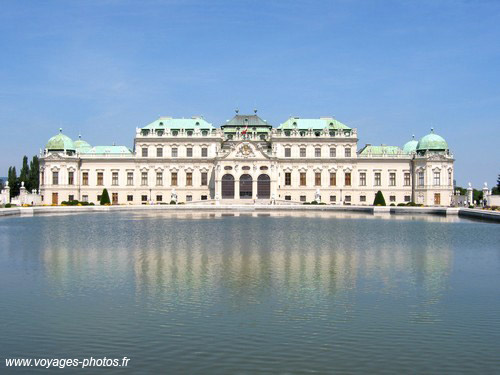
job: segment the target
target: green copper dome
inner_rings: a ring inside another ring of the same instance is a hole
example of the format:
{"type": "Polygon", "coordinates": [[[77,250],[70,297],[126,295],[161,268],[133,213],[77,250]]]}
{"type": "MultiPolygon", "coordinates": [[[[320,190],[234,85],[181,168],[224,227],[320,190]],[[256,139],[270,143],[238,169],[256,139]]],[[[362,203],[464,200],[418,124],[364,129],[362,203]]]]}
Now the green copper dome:
{"type": "Polygon", "coordinates": [[[77,151],[81,152],[85,152],[91,149],[92,147],[89,143],[81,139],[81,135],[78,136],[80,137],[76,140],[73,143],[77,151]]]}
{"type": "Polygon", "coordinates": [[[403,147],[403,152],[407,154],[411,154],[411,153],[416,151],[418,143],[418,142],[419,141],[415,140],[415,136],[413,135],[411,140],[406,143],[403,147]]]}
{"type": "Polygon", "coordinates": [[[417,151],[433,150],[434,151],[443,151],[448,150],[448,145],[444,138],[434,133],[434,129],[431,129],[431,133],[421,138],[416,147],[417,151]]]}
{"type": "Polygon", "coordinates": [[[48,144],[47,142],[46,149],[49,151],[55,151],[64,150],[75,151],[75,147],[73,141],[67,136],[63,134],[62,133],[62,129],[60,129],[60,133],[55,136],[49,139],[48,144]]]}

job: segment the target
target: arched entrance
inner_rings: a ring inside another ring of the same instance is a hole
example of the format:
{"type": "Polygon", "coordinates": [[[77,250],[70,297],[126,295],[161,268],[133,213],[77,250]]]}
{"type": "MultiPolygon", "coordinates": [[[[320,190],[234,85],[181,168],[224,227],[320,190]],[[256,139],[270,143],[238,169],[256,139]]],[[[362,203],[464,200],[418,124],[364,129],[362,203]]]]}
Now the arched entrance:
{"type": "Polygon", "coordinates": [[[234,199],[235,188],[234,185],[235,181],[233,176],[230,174],[225,174],[222,178],[221,182],[222,198],[225,199],[234,199]]]}
{"type": "Polygon", "coordinates": [[[257,195],[258,199],[269,199],[270,197],[270,177],[266,174],[262,174],[258,177],[257,190],[257,195]]]}
{"type": "Polygon", "coordinates": [[[251,199],[252,197],[252,177],[248,174],[242,174],[240,178],[240,199],[251,199]]]}

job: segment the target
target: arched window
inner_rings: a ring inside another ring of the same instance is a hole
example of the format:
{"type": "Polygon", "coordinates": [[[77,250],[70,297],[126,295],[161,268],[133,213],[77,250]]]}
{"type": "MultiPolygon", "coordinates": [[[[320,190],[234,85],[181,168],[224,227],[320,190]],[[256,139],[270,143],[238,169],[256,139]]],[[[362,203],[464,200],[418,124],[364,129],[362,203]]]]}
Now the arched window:
{"type": "Polygon", "coordinates": [[[260,199],[269,199],[270,197],[270,177],[266,174],[262,174],[258,177],[257,186],[257,197],[260,199]]]}
{"type": "Polygon", "coordinates": [[[222,178],[221,182],[222,198],[225,199],[234,199],[234,185],[235,181],[233,176],[230,174],[225,174],[222,178]]]}
{"type": "Polygon", "coordinates": [[[240,176],[240,199],[251,199],[253,191],[252,190],[252,177],[248,174],[244,174],[240,176]]]}

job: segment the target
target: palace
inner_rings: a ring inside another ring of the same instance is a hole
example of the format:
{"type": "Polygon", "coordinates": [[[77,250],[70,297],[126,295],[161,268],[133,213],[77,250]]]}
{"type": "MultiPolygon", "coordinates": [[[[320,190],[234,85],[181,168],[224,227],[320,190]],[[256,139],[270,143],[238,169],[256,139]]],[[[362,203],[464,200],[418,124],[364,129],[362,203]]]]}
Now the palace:
{"type": "Polygon", "coordinates": [[[61,132],[48,141],[40,159],[40,190],[44,204],[59,204],[63,201],[77,200],[98,203],[104,188],[108,191],[113,204],[162,204],[170,202],[208,204],[257,203],[268,204],[289,204],[316,201],[328,204],[345,205],[372,205],[377,191],[382,191],[387,205],[413,202],[430,206],[450,206],[453,190],[453,157],[445,140],[433,131],[418,140],[412,139],[402,147],[366,145],[358,150],[358,129],[348,127],[332,117],[309,119],[291,117],[275,128],[256,114],[244,115],[237,112],[233,118],[217,128],[200,116],[185,119],[161,117],[146,126],[136,129],[133,149],[123,146],[92,146],[80,138],[73,140],[61,132]]]}

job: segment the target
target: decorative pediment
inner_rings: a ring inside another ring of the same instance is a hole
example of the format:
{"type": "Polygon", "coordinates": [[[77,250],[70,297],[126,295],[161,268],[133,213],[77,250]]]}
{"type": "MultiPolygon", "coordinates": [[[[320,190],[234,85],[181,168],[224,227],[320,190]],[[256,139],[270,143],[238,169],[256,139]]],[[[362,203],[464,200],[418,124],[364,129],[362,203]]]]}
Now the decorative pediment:
{"type": "Polygon", "coordinates": [[[244,141],[237,144],[232,145],[230,150],[222,159],[268,159],[269,157],[259,148],[254,144],[248,141],[244,141]]]}

